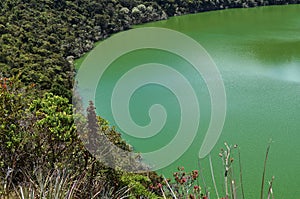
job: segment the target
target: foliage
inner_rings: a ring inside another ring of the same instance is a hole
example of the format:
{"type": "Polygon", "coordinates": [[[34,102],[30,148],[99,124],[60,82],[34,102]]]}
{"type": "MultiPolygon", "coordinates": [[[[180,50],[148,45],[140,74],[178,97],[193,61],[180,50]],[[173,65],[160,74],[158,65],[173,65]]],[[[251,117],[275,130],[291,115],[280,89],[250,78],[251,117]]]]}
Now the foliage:
{"type": "Polygon", "coordinates": [[[171,16],[204,11],[237,7],[250,7],[262,5],[294,3],[299,3],[300,0],[236,0],[238,1],[226,0],[219,1],[215,0],[208,1],[198,0],[147,0],[143,1],[137,0],[89,0],[91,1],[79,0],[74,1],[68,0],[57,1],[51,0],[28,0],[24,1],[20,0],[2,0],[0,4],[0,12],[2,13],[0,17],[0,66],[2,72],[5,77],[11,77],[21,72],[20,79],[28,85],[34,82],[41,90],[47,90],[55,94],[71,99],[71,89],[73,85],[74,70],[73,63],[73,59],[79,57],[93,48],[94,42],[101,40],[116,32],[128,29],[134,24],[138,24],[153,21],[161,20],[171,16]]]}
{"type": "MultiPolygon", "coordinates": [[[[1,123],[0,135],[1,147],[0,155],[1,171],[0,176],[3,183],[2,194],[9,194],[14,187],[18,187],[23,194],[51,194],[51,197],[57,194],[65,196],[67,192],[59,189],[55,186],[63,186],[66,190],[75,185],[81,192],[74,190],[74,197],[85,198],[89,198],[95,196],[98,192],[102,194],[117,194],[118,190],[122,190],[126,187],[132,186],[131,182],[121,181],[122,177],[126,173],[109,168],[98,161],[86,150],[77,134],[73,116],[73,108],[68,99],[48,92],[34,99],[35,89],[33,85],[25,86],[21,82],[16,79],[2,78],[1,82],[0,95],[1,105],[0,112],[4,117],[0,117],[1,123]],[[41,192],[49,186],[52,187],[54,192],[41,192]],[[53,178],[62,180],[60,184],[56,184],[53,178]],[[44,187],[35,188],[38,184],[40,186],[45,183],[44,187]],[[68,173],[68,178],[64,178],[66,173],[68,173]],[[73,184],[80,179],[80,183],[73,184]],[[107,191],[106,187],[113,187],[107,191]],[[56,173],[59,171],[65,171],[62,173],[56,173]],[[43,182],[40,180],[43,175],[43,182]],[[55,174],[52,172],[55,168],[55,174]]],[[[101,124],[101,129],[105,131],[110,140],[125,150],[130,150],[130,148],[113,129],[108,126],[106,121],[95,115],[92,103],[87,110],[89,112],[85,129],[91,131],[94,127],[93,125],[101,124]]],[[[142,175],[132,174],[133,177],[144,179],[142,175]]],[[[96,133],[100,133],[100,130],[96,129],[96,133]]],[[[141,183],[137,189],[141,190],[141,183]]],[[[136,193],[129,193],[134,197],[136,193]]],[[[144,186],[145,193],[149,194],[144,186]]]]}
{"type": "MultiPolygon", "coordinates": [[[[26,152],[32,150],[32,144],[31,140],[32,136],[28,131],[28,123],[30,123],[30,120],[28,120],[26,108],[27,109],[33,97],[33,93],[35,90],[34,85],[27,86],[23,86],[23,84],[15,78],[8,79],[6,78],[0,77],[0,99],[1,103],[0,110],[1,117],[0,118],[0,143],[1,141],[0,150],[0,163],[1,167],[0,176],[6,178],[3,180],[8,180],[8,174],[13,172],[6,172],[16,170],[23,167],[30,162],[30,157],[26,152]]],[[[17,173],[14,178],[18,179],[17,173]]]]}
{"type": "Polygon", "coordinates": [[[157,199],[158,197],[158,196],[148,190],[146,187],[149,187],[151,180],[146,176],[133,174],[131,173],[125,173],[121,178],[121,183],[123,183],[130,188],[130,191],[132,194],[131,198],[136,198],[145,197],[151,199],[157,199]]]}
{"type": "Polygon", "coordinates": [[[201,199],[205,199],[206,195],[200,186],[198,178],[199,178],[199,172],[198,170],[194,170],[190,172],[186,172],[184,168],[185,167],[178,167],[178,171],[173,174],[174,180],[166,179],[160,183],[156,184],[156,186],[151,186],[149,187],[153,190],[159,190],[165,197],[182,198],[201,199]]]}
{"type": "MultiPolygon", "coordinates": [[[[111,34],[121,30],[128,29],[131,24],[140,23],[148,21],[160,20],[164,17],[164,13],[160,8],[149,3],[147,9],[139,10],[139,15],[134,18],[132,11],[121,5],[138,6],[137,1],[133,1],[129,3],[124,1],[117,2],[112,0],[98,1],[85,1],[81,0],[73,1],[25,0],[27,1],[16,0],[12,1],[8,0],[3,0],[0,4],[0,10],[2,14],[0,18],[0,28],[1,32],[0,41],[0,60],[2,73],[7,77],[11,77],[21,72],[20,78],[24,83],[29,84],[33,82],[42,90],[47,90],[55,94],[71,99],[71,89],[73,86],[74,69],[73,64],[73,58],[78,58],[84,53],[92,49],[94,42],[104,38],[111,34]]],[[[140,9],[146,6],[139,6],[140,9]]]]}

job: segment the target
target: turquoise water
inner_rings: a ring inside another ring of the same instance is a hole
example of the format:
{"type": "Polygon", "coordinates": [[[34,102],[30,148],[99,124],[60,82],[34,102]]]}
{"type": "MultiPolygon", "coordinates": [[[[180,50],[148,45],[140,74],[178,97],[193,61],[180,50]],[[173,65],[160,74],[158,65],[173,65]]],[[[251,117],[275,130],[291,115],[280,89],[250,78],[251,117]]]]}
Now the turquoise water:
{"type": "MultiPolygon", "coordinates": [[[[227,99],[227,108],[225,124],[220,138],[217,144],[211,152],[216,180],[220,194],[224,196],[222,160],[217,156],[225,141],[231,144],[238,144],[240,148],[246,198],[259,198],[265,152],[270,139],[273,139],[267,165],[267,179],[275,178],[273,190],[276,198],[300,198],[299,180],[300,172],[300,62],[300,5],[290,5],[244,9],[235,9],[202,13],[170,18],[168,20],[146,24],[136,27],[162,27],[179,31],[189,36],[201,44],[208,52],[216,64],[223,78],[227,99]]],[[[135,66],[145,63],[157,62],[169,65],[188,78],[197,95],[201,112],[200,124],[197,135],[189,149],[176,161],[169,166],[158,171],[170,177],[178,166],[185,166],[186,170],[199,169],[198,160],[198,153],[211,117],[210,97],[204,81],[201,76],[197,74],[187,61],[172,53],[160,50],[146,49],[128,53],[116,59],[106,71],[98,85],[96,96],[97,113],[111,122],[112,126],[116,124],[112,114],[110,101],[113,88],[116,82],[122,75],[135,66]]],[[[133,120],[139,125],[146,125],[151,121],[148,112],[150,107],[154,104],[160,104],[164,106],[168,115],[165,125],[159,134],[147,139],[141,139],[123,133],[124,139],[133,146],[135,150],[143,153],[159,149],[170,142],[179,126],[180,119],[180,108],[177,97],[163,86],[152,84],[140,88],[132,95],[129,104],[130,113],[133,120]]],[[[211,180],[208,159],[206,158],[201,161],[206,183],[211,189],[214,199],[213,185],[211,180]]],[[[176,85],[180,86],[180,82],[171,75],[156,73],[162,78],[170,80],[176,85]]],[[[238,169],[236,161],[234,169],[238,169]]]]}

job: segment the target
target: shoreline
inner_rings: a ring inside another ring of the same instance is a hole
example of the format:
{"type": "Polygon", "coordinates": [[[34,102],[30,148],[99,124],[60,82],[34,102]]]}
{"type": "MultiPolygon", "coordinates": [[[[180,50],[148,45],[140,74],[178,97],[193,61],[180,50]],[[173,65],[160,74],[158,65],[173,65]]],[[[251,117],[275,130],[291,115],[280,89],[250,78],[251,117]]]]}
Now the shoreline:
{"type": "MultiPolygon", "coordinates": [[[[201,8],[195,12],[176,12],[172,15],[168,15],[166,10],[164,10],[161,6],[161,10],[155,14],[159,14],[159,18],[151,18],[143,22],[137,21],[134,17],[130,19],[138,23],[130,23],[125,26],[121,26],[114,30],[110,33],[106,34],[106,30],[104,30],[105,33],[101,35],[101,32],[99,32],[99,38],[97,38],[93,41],[89,41],[90,45],[89,50],[81,52],[77,55],[70,55],[65,58],[71,61],[74,65],[75,72],[79,68],[86,55],[96,46],[101,42],[115,34],[131,29],[136,28],[136,26],[154,22],[167,20],[171,18],[180,16],[198,14],[208,12],[218,11],[232,9],[245,9],[261,7],[277,6],[294,5],[300,4],[300,0],[287,0],[272,2],[271,3],[267,0],[257,1],[259,0],[253,1],[247,0],[246,2],[242,2],[244,4],[239,4],[242,1],[238,1],[238,4],[230,4],[230,5],[223,7],[222,6],[217,8],[215,7],[205,8],[201,8]],[[247,6],[247,3],[250,3],[250,6],[247,6]],[[75,63],[79,61],[80,65],[75,63]]],[[[139,4],[138,6],[131,9],[132,11],[136,8],[144,4],[139,4]]],[[[128,14],[126,18],[130,17],[128,10],[128,14]]],[[[124,7],[119,10],[121,11],[124,7]]]]}

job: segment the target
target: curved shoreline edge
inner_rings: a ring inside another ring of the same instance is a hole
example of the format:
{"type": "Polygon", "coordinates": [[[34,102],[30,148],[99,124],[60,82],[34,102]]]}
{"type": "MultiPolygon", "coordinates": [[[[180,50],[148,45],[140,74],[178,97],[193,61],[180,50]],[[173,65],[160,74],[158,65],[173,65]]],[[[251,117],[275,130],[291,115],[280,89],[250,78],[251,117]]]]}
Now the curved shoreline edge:
{"type": "Polygon", "coordinates": [[[115,15],[119,17],[119,24],[109,23],[105,30],[103,27],[96,26],[93,28],[100,31],[97,32],[97,36],[89,35],[89,38],[92,38],[91,41],[87,41],[91,44],[86,48],[88,49],[79,50],[77,54],[71,54],[67,56],[67,60],[80,59],[85,53],[90,51],[94,47],[94,43],[100,42],[109,37],[113,34],[126,30],[133,28],[133,26],[140,25],[150,22],[165,20],[171,17],[198,13],[211,11],[224,10],[234,8],[249,8],[281,5],[300,4],[300,0],[231,0],[203,0],[205,1],[197,0],[169,1],[160,0],[148,1],[143,4],[136,4],[136,0],[133,0],[130,7],[120,7],[115,10],[115,15]]]}

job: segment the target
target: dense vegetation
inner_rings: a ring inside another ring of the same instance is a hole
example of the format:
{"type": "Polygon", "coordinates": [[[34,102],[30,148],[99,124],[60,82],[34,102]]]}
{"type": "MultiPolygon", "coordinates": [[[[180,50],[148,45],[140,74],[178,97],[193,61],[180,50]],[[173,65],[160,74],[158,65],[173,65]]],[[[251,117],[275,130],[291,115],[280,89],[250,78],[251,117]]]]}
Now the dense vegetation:
{"type": "MultiPolygon", "coordinates": [[[[99,192],[99,197],[119,197],[118,190],[129,188],[128,194],[134,197],[158,197],[154,195],[160,191],[150,192],[148,188],[150,184],[154,184],[158,178],[154,173],[145,175],[131,174],[108,168],[96,161],[85,149],[78,137],[74,123],[72,102],[71,104],[74,73],[73,59],[77,58],[93,48],[94,42],[101,40],[116,32],[128,29],[134,24],[165,19],[171,16],[202,11],[238,7],[249,7],[273,4],[300,3],[300,0],[157,0],[29,0],[1,0],[0,5],[0,96],[1,103],[0,110],[0,176],[2,184],[0,194],[7,193],[18,185],[39,181],[39,172],[43,176],[50,176],[57,175],[54,171],[64,170],[69,179],[80,179],[81,183],[73,186],[78,188],[74,191],[73,197],[84,198],[89,198],[99,192]],[[110,187],[108,191],[103,191],[102,187],[110,187]]],[[[95,116],[94,107],[91,102],[89,108],[86,128],[88,132],[92,125],[104,133],[120,147],[127,150],[131,150],[114,129],[108,126],[107,121],[95,116]]]]}

